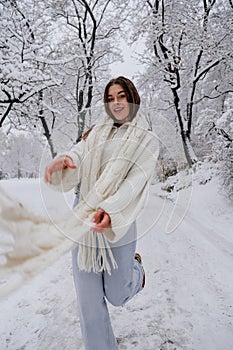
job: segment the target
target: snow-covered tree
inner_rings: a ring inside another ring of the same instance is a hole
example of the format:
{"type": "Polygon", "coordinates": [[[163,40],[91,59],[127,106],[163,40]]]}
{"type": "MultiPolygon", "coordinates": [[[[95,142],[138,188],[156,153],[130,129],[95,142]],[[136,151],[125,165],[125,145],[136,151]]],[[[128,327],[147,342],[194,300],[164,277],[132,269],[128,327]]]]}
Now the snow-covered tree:
{"type": "Polygon", "coordinates": [[[127,5],[117,0],[94,0],[88,1],[82,0],[52,1],[51,4],[55,18],[61,23],[67,34],[62,43],[63,51],[69,53],[73,59],[66,63],[61,69],[61,74],[63,74],[66,82],[66,91],[70,96],[71,100],[76,102],[76,106],[72,105],[76,112],[76,121],[78,128],[76,138],[77,142],[83,133],[89,113],[95,114],[95,110],[96,103],[102,98],[103,88],[110,76],[109,67],[111,63],[120,58],[120,50],[117,44],[117,39],[121,26],[128,14],[127,9],[127,5]],[[114,15],[116,7],[118,15],[114,15]]]}
{"type": "Polygon", "coordinates": [[[192,146],[191,137],[198,114],[207,107],[209,102],[215,100],[216,105],[221,103],[221,98],[232,91],[232,71],[231,26],[233,12],[231,2],[211,0],[197,0],[189,2],[178,0],[171,1],[161,0],[145,0],[138,3],[137,31],[134,35],[134,39],[144,36],[146,44],[146,50],[140,59],[147,67],[147,71],[143,76],[143,81],[141,81],[146,91],[154,91],[157,102],[157,109],[166,110],[171,119],[175,118],[182,140],[187,160],[190,166],[197,160],[192,146]]]}
{"type": "Polygon", "coordinates": [[[35,9],[34,2],[29,3],[24,1],[19,2],[15,0],[0,1],[1,23],[1,36],[0,43],[1,47],[0,76],[1,87],[0,96],[0,102],[1,114],[0,127],[8,117],[14,125],[20,125],[23,117],[33,110],[29,108],[32,102],[35,109],[35,102],[38,94],[49,86],[54,85],[50,74],[41,69],[36,58],[47,44],[44,42],[43,29],[43,23],[39,15],[35,9]]]}
{"type": "Polygon", "coordinates": [[[60,83],[59,81],[44,64],[38,59],[48,53],[49,43],[47,39],[49,29],[52,23],[48,23],[48,17],[45,12],[45,7],[42,2],[8,0],[0,2],[1,21],[0,25],[1,29],[1,42],[0,77],[1,88],[0,97],[0,108],[1,112],[0,127],[9,124],[15,128],[22,130],[32,130],[41,123],[42,130],[48,141],[51,145],[51,151],[53,152],[48,123],[41,113],[41,97],[45,90],[60,83]]]}
{"type": "Polygon", "coordinates": [[[103,88],[110,76],[109,65],[115,60],[120,59],[120,49],[117,44],[117,38],[121,25],[128,16],[127,7],[118,0],[99,0],[95,1],[75,0],[57,1],[51,0],[45,1],[21,0],[0,1],[1,21],[1,50],[0,71],[1,85],[0,101],[1,115],[0,126],[10,124],[15,128],[32,131],[35,129],[46,137],[52,156],[56,155],[56,148],[60,148],[59,142],[70,144],[78,141],[84,130],[86,124],[91,123],[91,117],[95,112],[96,105],[102,96],[103,88]],[[118,16],[114,16],[114,12],[117,7],[118,16]],[[93,104],[95,108],[91,110],[93,104]]]}
{"type": "Polygon", "coordinates": [[[43,146],[39,140],[33,135],[28,133],[27,132],[26,136],[24,132],[19,132],[12,134],[7,134],[1,131],[0,135],[1,139],[0,143],[5,148],[1,149],[0,158],[0,169],[2,173],[2,177],[15,177],[19,178],[24,177],[37,177],[39,173],[39,166],[42,153],[43,146]]]}
{"type": "Polygon", "coordinates": [[[216,164],[218,174],[221,180],[222,184],[228,195],[233,200],[233,98],[229,98],[226,103],[226,112],[224,112],[220,115],[213,109],[209,109],[204,118],[201,114],[197,122],[198,126],[196,129],[196,133],[199,138],[203,139],[203,134],[205,142],[202,147],[205,147],[205,157],[203,157],[205,160],[213,162],[216,164]]]}

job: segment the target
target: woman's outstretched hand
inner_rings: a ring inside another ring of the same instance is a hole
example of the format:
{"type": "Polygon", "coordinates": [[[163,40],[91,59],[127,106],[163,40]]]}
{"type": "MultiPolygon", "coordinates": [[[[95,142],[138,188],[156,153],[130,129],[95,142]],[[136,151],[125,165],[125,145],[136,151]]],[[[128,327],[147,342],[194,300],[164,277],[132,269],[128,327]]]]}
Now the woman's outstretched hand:
{"type": "Polygon", "coordinates": [[[98,209],[98,210],[95,214],[92,220],[95,224],[96,223],[92,228],[93,231],[103,233],[105,229],[109,227],[111,223],[111,219],[108,213],[106,212],[102,209],[98,209]]]}
{"type": "Polygon", "coordinates": [[[67,168],[76,169],[76,167],[71,158],[67,156],[63,156],[65,157],[61,157],[54,160],[46,167],[44,177],[44,181],[47,183],[52,184],[52,175],[54,172],[61,171],[67,168]]]}

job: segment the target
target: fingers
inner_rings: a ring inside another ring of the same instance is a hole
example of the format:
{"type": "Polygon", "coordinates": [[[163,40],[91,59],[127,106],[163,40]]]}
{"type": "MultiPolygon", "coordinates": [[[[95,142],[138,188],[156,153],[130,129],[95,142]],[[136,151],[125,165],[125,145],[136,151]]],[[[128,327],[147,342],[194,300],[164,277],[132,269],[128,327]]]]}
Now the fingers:
{"type": "Polygon", "coordinates": [[[47,167],[46,167],[44,175],[44,179],[45,183],[47,183],[51,184],[52,182],[52,173],[49,166],[47,167]]]}
{"type": "Polygon", "coordinates": [[[109,227],[111,222],[111,219],[108,213],[104,212],[102,212],[102,220],[93,227],[92,228],[93,231],[103,233],[105,229],[109,227]]]}
{"type": "Polygon", "coordinates": [[[95,214],[92,220],[94,222],[98,224],[103,218],[104,210],[100,208],[99,208],[95,214]]]}
{"type": "Polygon", "coordinates": [[[76,169],[76,165],[74,164],[72,159],[68,157],[65,157],[63,164],[63,169],[66,169],[68,167],[72,169],[76,169]]]}
{"type": "Polygon", "coordinates": [[[75,169],[76,167],[74,164],[72,159],[66,156],[67,157],[62,157],[57,159],[53,161],[46,167],[44,177],[44,181],[47,183],[52,184],[52,175],[54,172],[61,171],[67,168],[75,169]]]}

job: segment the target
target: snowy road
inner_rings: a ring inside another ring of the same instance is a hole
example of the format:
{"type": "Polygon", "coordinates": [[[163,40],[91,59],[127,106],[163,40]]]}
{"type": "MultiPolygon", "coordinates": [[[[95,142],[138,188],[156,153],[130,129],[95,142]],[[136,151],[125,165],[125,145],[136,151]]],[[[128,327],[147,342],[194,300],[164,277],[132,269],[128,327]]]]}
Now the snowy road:
{"type": "MultiPolygon", "coordinates": [[[[215,181],[204,186],[193,184],[193,194],[189,210],[183,221],[175,231],[169,234],[165,233],[167,218],[173,206],[173,202],[167,201],[161,216],[151,230],[138,241],[138,251],[142,254],[146,273],[146,288],[125,306],[118,308],[109,306],[113,327],[119,342],[119,350],[232,350],[233,346],[233,221],[232,208],[218,192],[215,181]]],[[[81,337],[79,323],[76,313],[76,303],[72,277],[70,254],[66,254],[44,272],[1,303],[1,334],[0,348],[12,350],[48,350],[81,350],[81,337]]],[[[144,219],[138,222],[139,231],[144,229],[142,225],[154,219],[163,207],[164,201],[152,192],[147,211],[143,213],[144,219]]],[[[16,195],[27,203],[28,199],[23,190],[30,185],[26,182],[13,183],[5,185],[9,192],[16,195]]],[[[39,203],[38,190],[35,183],[29,182],[34,194],[33,203],[39,203]]],[[[36,206],[31,209],[40,210],[36,206]]]]}

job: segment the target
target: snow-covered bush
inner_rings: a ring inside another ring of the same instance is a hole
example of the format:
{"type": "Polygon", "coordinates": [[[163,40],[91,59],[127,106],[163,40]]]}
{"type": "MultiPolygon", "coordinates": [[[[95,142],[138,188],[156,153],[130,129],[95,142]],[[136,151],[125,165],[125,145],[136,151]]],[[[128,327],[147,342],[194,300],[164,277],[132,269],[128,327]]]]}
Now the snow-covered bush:
{"type": "Polygon", "coordinates": [[[224,189],[227,195],[228,196],[233,199],[233,109],[230,108],[220,116],[213,110],[204,111],[205,117],[202,115],[199,117],[196,129],[196,133],[199,139],[204,138],[206,142],[202,144],[204,149],[203,155],[205,160],[215,163],[217,171],[218,176],[219,176],[224,189]]]}
{"type": "Polygon", "coordinates": [[[229,197],[233,200],[233,108],[223,114],[218,120],[215,128],[217,133],[217,137],[216,142],[214,146],[215,153],[218,158],[220,162],[219,173],[223,186],[227,193],[229,197]]]}

